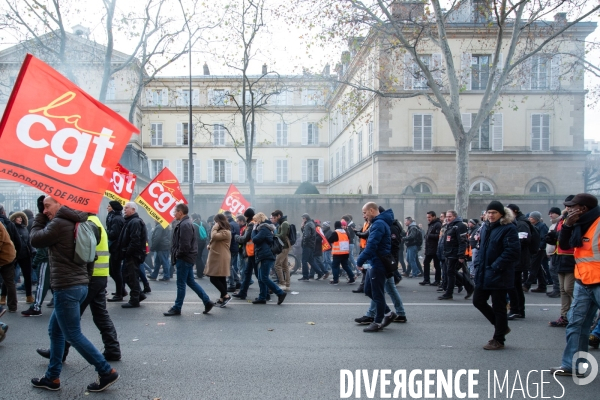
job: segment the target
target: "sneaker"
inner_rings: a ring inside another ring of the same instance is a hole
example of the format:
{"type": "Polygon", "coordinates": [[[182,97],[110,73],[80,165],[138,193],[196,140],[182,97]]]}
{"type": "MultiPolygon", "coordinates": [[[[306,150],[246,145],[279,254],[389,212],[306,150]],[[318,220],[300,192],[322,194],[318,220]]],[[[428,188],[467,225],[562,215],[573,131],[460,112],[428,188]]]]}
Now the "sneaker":
{"type": "Polygon", "coordinates": [[[561,296],[560,292],[553,291],[551,292],[546,293],[548,297],[553,298],[560,298],[561,296]]]}
{"type": "Polygon", "coordinates": [[[8,329],[9,328],[7,324],[1,323],[0,324],[0,342],[1,342],[5,339],[6,335],[6,333],[8,329]]]}
{"type": "Polygon", "coordinates": [[[427,285],[431,285],[431,282],[427,281],[421,281],[423,282],[419,282],[419,285],[423,286],[427,285]]]}
{"type": "Polygon", "coordinates": [[[303,282],[309,282],[309,279],[307,278],[301,278],[299,279],[298,280],[298,281],[303,282]]]}
{"type": "Polygon", "coordinates": [[[452,300],[453,298],[453,296],[452,296],[443,295],[438,297],[438,300],[452,300]]]}
{"type": "Polygon", "coordinates": [[[172,307],[166,312],[162,314],[165,316],[176,316],[181,315],[181,311],[176,309],[172,307]]]}
{"type": "Polygon", "coordinates": [[[286,297],[287,295],[287,294],[285,291],[283,294],[279,295],[277,295],[278,299],[277,305],[281,305],[286,297]]]}
{"type": "MultiPolygon", "coordinates": [[[[41,316],[42,314],[41,310],[35,310],[34,308],[30,308],[26,310],[21,312],[22,315],[26,317],[37,316],[41,316]]],[[[1,313],[0,315],[1,317],[1,313]]]]}
{"type": "Polygon", "coordinates": [[[507,317],[508,320],[523,319],[524,317],[523,315],[516,313],[509,313],[507,317]]]}
{"type": "Polygon", "coordinates": [[[372,322],[368,327],[363,329],[363,332],[378,332],[382,330],[382,326],[381,325],[374,322],[372,322]]]}
{"type": "Polygon", "coordinates": [[[406,316],[397,316],[393,321],[393,322],[402,323],[406,323],[407,321],[407,320],[406,316]]]}
{"type": "Polygon", "coordinates": [[[331,273],[327,272],[323,275],[323,279],[325,280],[331,275],[329,274],[331,273]]]}
{"type": "Polygon", "coordinates": [[[397,316],[398,315],[393,312],[390,312],[390,314],[384,317],[382,321],[381,326],[382,329],[390,325],[397,316]]]}
{"type": "Polygon", "coordinates": [[[354,320],[357,324],[362,325],[368,325],[374,322],[374,318],[373,317],[363,316],[359,318],[357,318],[354,320]]]}
{"type": "Polygon", "coordinates": [[[484,347],[483,345],[483,349],[488,350],[499,350],[504,348],[504,344],[497,341],[498,340],[492,339],[484,347]]]}
{"type": "Polygon", "coordinates": [[[113,384],[119,379],[119,375],[115,369],[113,368],[108,374],[104,375],[98,375],[97,381],[87,386],[87,390],[91,392],[99,392],[103,391],[113,384]]]}
{"type": "Polygon", "coordinates": [[[49,379],[44,376],[41,378],[35,378],[31,379],[31,382],[34,387],[43,388],[49,390],[56,391],[60,389],[60,380],[59,378],[52,380],[49,379]]]}
{"type": "Polygon", "coordinates": [[[230,296],[228,297],[223,299],[222,303],[220,304],[220,308],[222,308],[226,307],[227,304],[231,301],[232,297],[230,296]]]}
{"type": "Polygon", "coordinates": [[[204,309],[203,314],[208,314],[214,306],[215,305],[214,303],[209,301],[205,306],[205,311],[204,309]]]}
{"type": "Polygon", "coordinates": [[[590,348],[597,349],[600,347],[600,338],[592,334],[589,337],[589,341],[588,343],[590,348]]]}
{"type": "Polygon", "coordinates": [[[150,281],[157,281],[157,278],[155,277],[147,276],[147,279],[150,281]]]}
{"type": "MultiPolygon", "coordinates": [[[[568,324],[568,320],[562,316],[561,316],[555,321],[553,321],[549,322],[549,326],[554,327],[566,327],[568,324]]],[[[594,335],[591,335],[590,338],[590,344],[591,342],[591,337],[594,335]]],[[[597,344],[595,348],[599,348],[597,344]]],[[[600,342],[600,339],[598,339],[599,340],[600,342]]]]}
{"type": "Polygon", "coordinates": [[[328,282],[330,283],[328,284],[334,285],[338,285],[338,281],[334,281],[332,280],[328,282]]]}
{"type": "Polygon", "coordinates": [[[346,283],[349,285],[351,285],[356,283],[356,280],[354,279],[349,281],[346,283]]]}
{"type": "MultiPolygon", "coordinates": [[[[573,371],[569,369],[561,367],[555,367],[550,369],[550,373],[553,375],[566,376],[573,376],[573,371]]],[[[582,377],[585,375],[577,373],[576,376],[578,377],[582,377]]]]}
{"type": "Polygon", "coordinates": [[[158,279],[158,281],[166,282],[170,281],[170,278],[163,278],[165,277],[158,279]]]}

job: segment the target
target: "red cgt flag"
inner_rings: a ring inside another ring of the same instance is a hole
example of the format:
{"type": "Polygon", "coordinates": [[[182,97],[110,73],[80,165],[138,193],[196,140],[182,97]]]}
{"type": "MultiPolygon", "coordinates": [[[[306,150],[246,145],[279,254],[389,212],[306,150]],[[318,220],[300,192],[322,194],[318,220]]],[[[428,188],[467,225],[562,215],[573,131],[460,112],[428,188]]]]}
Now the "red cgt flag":
{"type": "Polygon", "coordinates": [[[149,215],[165,228],[174,220],[174,209],[176,205],[181,203],[188,204],[182,193],[179,182],[173,173],[167,168],[166,166],[140,194],[136,199],[135,202],[143,207],[147,211],[149,215]]]}
{"type": "Polygon", "coordinates": [[[137,176],[129,171],[119,163],[118,163],[112,174],[108,189],[105,190],[104,196],[111,200],[115,200],[124,205],[131,200],[137,176]]]}
{"type": "Polygon", "coordinates": [[[231,184],[225,197],[220,208],[219,213],[223,213],[225,211],[229,211],[235,215],[239,213],[243,214],[248,207],[250,207],[250,203],[246,200],[235,186],[231,184]]]}
{"type": "Polygon", "coordinates": [[[28,54],[25,58],[0,124],[0,178],[13,180],[36,188],[50,195],[62,204],[86,212],[97,212],[113,171],[133,133],[140,131],[119,115],[95,99],[43,62],[28,54]]]}

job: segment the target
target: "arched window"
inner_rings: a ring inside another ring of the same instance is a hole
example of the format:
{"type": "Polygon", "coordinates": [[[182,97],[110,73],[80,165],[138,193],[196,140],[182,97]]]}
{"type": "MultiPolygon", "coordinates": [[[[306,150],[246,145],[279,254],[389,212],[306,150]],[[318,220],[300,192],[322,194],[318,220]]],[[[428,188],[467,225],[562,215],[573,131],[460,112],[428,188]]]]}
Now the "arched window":
{"type": "Polygon", "coordinates": [[[372,187],[370,184],[368,187],[368,194],[372,194],[372,187]]]}
{"type": "Polygon", "coordinates": [[[362,189],[359,188],[357,193],[360,195],[362,195],[362,189]]]}
{"type": "Polygon", "coordinates": [[[483,180],[479,180],[472,184],[470,189],[470,193],[473,194],[485,195],[490,194],[494,194],[492,186],[489,182],[483,180]]]}
{"type": "Polygon", "coordinates": [[[541,182],[538,182],[531,186],[531,187],[529,191],[530,193],[535,194],[537,193],[542,194],[549,194],[549,192],[550,192],[548,187],[545,183],[541,182]]]}
{"type": "Polygon", "coordinates": [[[432,192],[430,187],[427,183],[423,182],[421,182],[414,186],[414,190],[413,188],[415,194],[431,194],[432,192]]]}

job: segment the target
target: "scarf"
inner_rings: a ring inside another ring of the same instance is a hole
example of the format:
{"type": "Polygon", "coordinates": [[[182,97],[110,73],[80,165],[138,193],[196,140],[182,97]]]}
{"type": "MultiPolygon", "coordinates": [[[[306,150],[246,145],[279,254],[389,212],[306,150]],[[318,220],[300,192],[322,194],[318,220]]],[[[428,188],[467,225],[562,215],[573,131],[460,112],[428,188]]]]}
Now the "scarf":
{"type": "Polygon", "coordinates": [[[582,247],[583,245],[583,236],[588,230],[591,226],[600,216],[600,206],[596,206],[596,207],[581,215],[578,221],[573,225],[573,229],[571,237],[569,243],[571,248],[582,247]]]}

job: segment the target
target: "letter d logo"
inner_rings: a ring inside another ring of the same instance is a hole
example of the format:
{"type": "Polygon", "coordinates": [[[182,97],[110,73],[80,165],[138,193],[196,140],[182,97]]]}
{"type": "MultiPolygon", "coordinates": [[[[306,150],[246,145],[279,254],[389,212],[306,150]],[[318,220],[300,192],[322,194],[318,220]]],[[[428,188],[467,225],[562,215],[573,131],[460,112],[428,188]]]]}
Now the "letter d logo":
{"type": "Polygon", "coordinates": [[[572,376],[575,384],[580,385],[586,385],[590,383],[595,379],[598,374],[598,363],[596,359],[589,352],[579,351],[574,354],[572,361],[572,370],[574,373],[572,376]],[[588,362],[579,363],[582,367],[579,372],[583,374],[589,371],[588,377],[579,378],[575,372],[577,372],[577,362],[580,358],[585,360],[588,362]]]}

